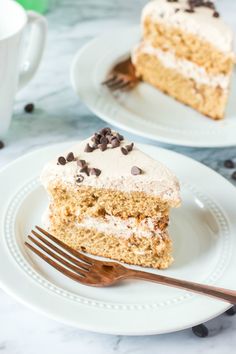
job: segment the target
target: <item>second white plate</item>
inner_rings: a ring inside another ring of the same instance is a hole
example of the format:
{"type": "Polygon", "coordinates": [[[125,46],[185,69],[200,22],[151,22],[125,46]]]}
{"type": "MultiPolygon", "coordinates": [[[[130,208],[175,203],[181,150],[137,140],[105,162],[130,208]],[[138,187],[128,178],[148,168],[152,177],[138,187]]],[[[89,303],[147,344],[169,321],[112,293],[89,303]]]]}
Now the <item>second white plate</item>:
{"type": "Polygon", "coordinates": [[[233,84],[225,119],[221,121],[214,121],[198,113],[192,109],[178,102],[145,83],[139,84],[135,89],[128,93],[112,93],[107,89],[101,85],[107,74],[116,62],[122,58],[129,55],[130,51],[140,41],[140,32],[138,27],[111,31],[105,35],[92,41],[76,54],[71,67],[71,79],[72,85],[75,91],[81,99],[93,112],[107,122],[137,135],[166,143],[188,146],[203,147],[219,147],[236,145],[236,108],[235,104],[236,90],[236,79],[234,74],[233,84]]]}

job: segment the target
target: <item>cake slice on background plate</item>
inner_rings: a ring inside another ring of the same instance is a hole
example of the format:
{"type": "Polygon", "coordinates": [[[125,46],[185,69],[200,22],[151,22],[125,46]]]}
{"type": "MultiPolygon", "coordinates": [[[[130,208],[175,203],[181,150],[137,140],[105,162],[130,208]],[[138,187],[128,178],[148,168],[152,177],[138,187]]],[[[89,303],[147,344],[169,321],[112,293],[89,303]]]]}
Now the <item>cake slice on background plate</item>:
{"type": "Polygon", "coordinates": [[[169,169],[140,151],[135,145],[124,140],[120,134],[108,128],[104,128],[93,136],[75,146],[69,151],[47,164],[42,172],[41,180],[46,189],[50,199],[49,212],[49,231],[58,238],[75,249],[90,253],[94,255],[102,256],[132,264],[163,269],[168,267],[172,262],[172,243],[168,234],[169,212],[171,207],[178,207],[180,203],[179,186],[177,179],[169,169]]]}
{"type": "Polygon", "coordinates": [[[221,18],[213,2],[204,0],[155,0],[148,3],[144,8],[142,14],[142,42],[133,50],[132,60],[135,67],[137,76],[169,95],[193,108],[214,120],[223,119],[229,94],[230,84],[235,57],[233,53],[233,33],[221,18]]]}

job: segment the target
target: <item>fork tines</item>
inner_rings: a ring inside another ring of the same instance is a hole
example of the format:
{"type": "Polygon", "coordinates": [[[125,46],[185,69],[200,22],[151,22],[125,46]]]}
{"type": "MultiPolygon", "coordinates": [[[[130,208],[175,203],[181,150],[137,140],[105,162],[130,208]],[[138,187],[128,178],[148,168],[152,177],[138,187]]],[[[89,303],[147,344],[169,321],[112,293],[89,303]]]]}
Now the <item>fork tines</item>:
{"type": "Polygon", "coordinates": [[[114,75],[112,76],[103,82],[102,81],[102,85],[108,86],[107,87],[111,90],[121,90],[126,88],[126,89],[133,84],[133,80],[122,77],[119,75],[114,75]]]}
{"type": "Polygon", "coordinates": [[[33,236],[29,235],[28,238],[31,242],[26,241],[25,244],[28,248],[53,267],[65,275],[66,275],[74,280],[82,282],[82,279],[85,278],[94,262],[91,258],[73,249],[56,238],[45,230],[37,226],[36,227],[37,231],[33,230],[31,232],[33,236]],[[42,251],[38,250],[41,249],[42,251]]]}

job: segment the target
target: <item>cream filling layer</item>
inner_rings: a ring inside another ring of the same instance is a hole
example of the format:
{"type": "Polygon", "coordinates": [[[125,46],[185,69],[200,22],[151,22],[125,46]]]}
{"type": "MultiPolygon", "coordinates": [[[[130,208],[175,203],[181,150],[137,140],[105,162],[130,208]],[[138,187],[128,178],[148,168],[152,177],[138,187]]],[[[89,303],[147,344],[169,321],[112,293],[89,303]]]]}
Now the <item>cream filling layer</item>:
{"type": "Polygon", "coordinates": [[[193,80],[198,83],[201,84],[214,87],[220,87],[224,90],[228,89],[230,82],[230,75],[225,75],[221,74],[217,75],[208,74],[204,68],[199,66],[188,60],[184,59],[180,59],[175,56],[175,54],[169,51],[163,51],[157,48],[155,48],[149,43],[143,42],[135,48],[132,57],[133,62],[136,63],[138,55],[141,53],[144,53],[149,55],[154,56],[166,67],[174,70],[186,77],[193,80]]]}
{"type": "Polygon", "coordinates": [[[146,218],[140,222],[137,222],[137,219],[132,217],[125,220],[121,218],[107,215],[103,218],[97,218],[88,216],[84,217],[81,221],[77,221],[76,224],[78,227],[82,227],[91,229],[95,229],[100,232],[113,235],[117,237],[122,237],[128,239],[134,235],[138,237],[143,237],[148,238],[153,236],[160,237],[164,231],[159,230],[157,225],[158,219],[146,218]]]}

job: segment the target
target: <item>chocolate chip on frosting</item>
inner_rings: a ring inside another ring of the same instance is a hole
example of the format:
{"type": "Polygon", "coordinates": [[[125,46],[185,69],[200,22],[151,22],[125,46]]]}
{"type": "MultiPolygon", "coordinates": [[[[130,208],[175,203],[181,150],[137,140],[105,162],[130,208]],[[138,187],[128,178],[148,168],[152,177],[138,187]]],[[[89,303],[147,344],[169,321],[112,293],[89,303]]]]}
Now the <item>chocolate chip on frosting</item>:
{"type": "Polygon", "coordinates": [[[121,146],[121,151],[123,155],[127,155],[128,154],[128,150],[126,148],[122,147],[121,146]]]}
{"type": "Polygon", "coordinates": [[[101,174],[101,170],[100,170],[96,168],[92,168],[90,171],[90,175],[92,175],[99,176],[101,174]]]}
{"type": "Polygon", "coordinates": [[[84,167],[86,165],[86,161],[84,160],[77,160],[77,165],[81,167],[84,167]]]}
{"type": "Polygon", "coordinates": [[[218,17],[221,15],[216,11],[216,7],[214,3],[215,2],[203,0],[188,0],[189,9],[186,9],[185,11],[190,13],[194,12],[195,8],[201,7],[205,7],[210,9],[213,10],[213,17],[218,17]]]}
{"type": "Polygon", "coordinates": [[[104,128],[99,131],[99,135],[100,134],[103,136],[107,135],[105,134],[110,134],[111,132],[111,128],[107,127],[104,128]]]}
{"type": "Polygon", "coordinates": [[[61,155],[58,159],[58,164],[61,165],[66,165],[66,159],[62,156],[61,155]]]}
{"type": "Polygon", "coordinates": [[[219,12],[215,11],[214,10],[213,17],[217,18],[221,16],[220,15],[219,12]]]}
{"type": "Polygon", "coordinates": [[[100,134],[96,133],[95,133],[93,137],[91,139],[94,143],[94,144],[98,145],[100,142],[100,140],[102,136],[100,134]]]}
{"type": "Polygon", "coordinates": [[[138,167],[137,166],[133,166],[131,169],[131,174],[134,175],[138,175],[142,174],[142,170],[138,167]]]}
{"type": "Polygon", "coordinates": [[[107,134],[106,137],[108,141],[108,143],[111,143],[112,139],[114,138],[113,135],[109,134],[107,134]]]}
{"type": "Polygon", "coordinates": [[[79,183],[83,182],[84,178],[84,176],[80,174],[81,175],[77,175],[76,182],[79,183]]]}
{"type": "Polygon", "coordinates": [[[133,150],[134,143],[130,143],[132,144],[126,146],[126,148],[128,151],[129,152],[133,150]]]}
{"type": "Polygon", "coordinates": [[[113,138],[111,141],[112,148],[115,148],[120,146],[120,142],[117,138],[113,138]]]}
{"type": "Polygon", "coordinates": [[[102,151],[108,150],[107,149],[107,144],[105,143],[103,143],[99,145],[99,149],[102,151]]]}
{"type": "Polygon", "coordinates": [[[89,170],[87,165],[86,165],[79,170],[81,171],[79,172],[84,173],[88,176],[89,176],[89,170]]]}
{"type": "Polygon", "coordinates": [[[93,143],[92,147],[94,151],[95,150],[97,149],[99,144],[97,143],[93,143]]]}
{"type": "Polygon", "coordinates": [[[211,1],[205,1],[203,5],[206,7],[210,8],[211,9],[215,9],[215,4],[211,1]]]}
{"type": "Polygon", "coordinates": [[[100,140],[100,144],[104,144],[102,145],[107,144],[109,143],[108,139],[104,136],[102,136],[100,140]]]}
{"type": "Polygon", "coordinates": [[[190,9],[185,9],[185,12],[190,13],[194,13],[195,12],[193,8],[188,8],[190,9]]]}
{"type": "Polygon", "coordinates": [[[116,134],[118,139],[121,141],[125,140],[124,139],[124,137],[120,134],[118,133],[116,134]]]}
{"type": "Polygon", "coordinates": [[[92,147],[87,143],[85,148],[84,151],[89,153],[94,151],[94,148],[92,147]]]}
{"type": "Polygon", "coordinates": [[[66,161],[69,162],[71,162],[75,160],[75,158],[73,152],[72,152],[68,153],[68,154],[66,158],[66,161]]]}

